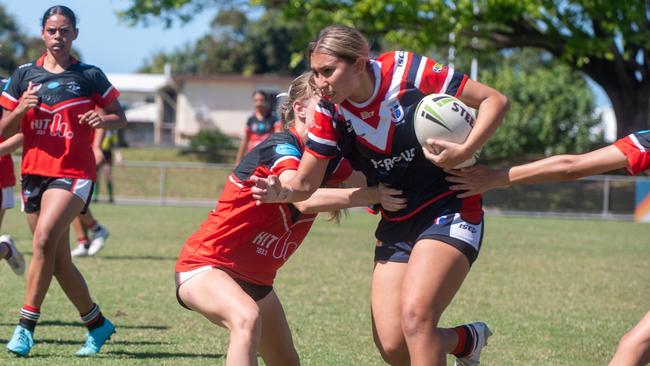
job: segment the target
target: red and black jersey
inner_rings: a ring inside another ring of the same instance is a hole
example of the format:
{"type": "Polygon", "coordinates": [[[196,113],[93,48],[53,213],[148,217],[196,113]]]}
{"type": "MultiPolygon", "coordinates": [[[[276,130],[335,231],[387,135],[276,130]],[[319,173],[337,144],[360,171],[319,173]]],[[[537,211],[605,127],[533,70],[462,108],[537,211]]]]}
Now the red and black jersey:
{"type": "Polygon", "coordinates": [[[0,97],[0,106],[11,111],[15,109],[22,95],[27,89],[30,82],[37,87],[40,104],[25,115],[22,122],[22,131],[24,135],[22,173],[52,177],[64,177],[90,179],[94,180],[96,170],[92,147],[91,128],[86,124],[79,124],[79,116],[97,107],[103,107],[114,101],[120,95],[99,68],[82,63],[73,58],[71,66],[63,72],[56,74],[48,71],[43,67],[44,55],[34,62],[20,66],[9,80],[0,97]]]}
{"type": "Polygon", "coordinates": [[[374,92],[367,102],[359,104],[347,100],[335,106],[322,101],[316,110],[315,122],[310,130],[306,150],[319,158],[332,158],[341,149],[345,151],[354,151],[357,156],[352,160],[355,168],[361,170],[370,181],[377,181],[403,191],[407,199],[407,207],[397,212],[381,211],[384,219],[392,221],[406,220],[437,200],[453,194],[448,188],[451,184],[446,181],[444,171],[426,159],[416,138],[413,126],[413,116],[417,105],[424,96],[433,93],[444,93],[455,96],[460,95],[468,78],[466,75],[426,57],[407,52],[397,51],[386,53],[370,62],[375,78],[374,92]],[[354,149],[345,145],[354,144],[354,149]]]}
{"type": "MultiPolygon", "coordinates": [[[[0,157],[0,188],[9,187],[15,185],[15,178],[13,162],[11,156],[12,155],[5,155],[0,157]]],[[[6,85],[7,80],[0,77],[0,90],[4,89],[6,85]]],[[[5,141],[1,135],[0,137],[0,143],[5,141]]],[[[2,112],[0,110],[0,117],[2,116],[2,112]]]]}
{"type": "MultiPolygon", "coordinates": [[[[272,285],[277,271],[294,252],[302,242],[309,231],[316,216],[315,214],[303,214],[290,203],[277,203],[257,205],[250,190],[253,185],[250,180],[251,176],[267,177],[271,175],[279,175],[286,170],[297,170],[302,155],[303,145],[296,133],[288,131],[272,135],[245,156],[229,177],[215,209],[209,215],[197,231],[188,238],[179,255],[175,272],[185,272],[207,265],[219,267],[244,280],[255,284],[272,285]]],[[[326,175],[328,183],[333,182],[337,183],[346,179],[352,172],[350,165],[339,158],[334,158],[329,163],[326,175]]]]}
{"type": "Polygon", "coordinates": [[[624,153],[627,159],[627,169],[630,174],[634,175],[644,171],[650,168],[650,130],[643,130],[629,135],[615,142],[614,145],[615,146],[624,153]]]}
{"type": "Polygon", "coordinates": [[[258,119],[255,114],[251,115],[246,122],[245,137],[248,141],[247,153],[249,152],[256,146],[270,136],[273,132],[280,132],[282,129],[282,124],[280,120],[274,112],[270,111],[262,120],[258,119]]]}

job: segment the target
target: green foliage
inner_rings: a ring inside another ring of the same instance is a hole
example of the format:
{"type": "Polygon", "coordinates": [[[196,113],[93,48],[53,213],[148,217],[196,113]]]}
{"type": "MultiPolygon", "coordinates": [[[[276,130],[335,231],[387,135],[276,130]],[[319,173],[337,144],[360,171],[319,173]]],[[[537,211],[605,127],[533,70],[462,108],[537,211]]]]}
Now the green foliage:
{"type": "Polygon", "coordinates": [[[594,116],[594,96],[581,74],[564,64],[543,61],[543,55],[533,52],[516,52],[501,59],[499,64],[487,64],[487,69],[481,72],[480,80],[504,93],[510,100],[510,108],[501,126],[482,150],[482,158],[491,162],[516,159],[525,159],[526,154],[533,155],[547,155],[585,152],[602,143],[602,136],[593,134],[592,130],[601,123],[599,116],[594,116]]]}
{"type": "Polygon", "coordinates": [[[278,11],[268,11],[255,20],[249,20],[243,12],[239,10],[228,9],[220,11],[213,21],[213,28],[211,32],[203,36],[194,44],[188,44],[181,48],[170,53],[160,52],[154,55],[139,71],[144,72],[162,72],[166,63],[170,63],[175,73],[207,74],[222,73],[233,73],[246,75],[267,73],[282,74],[298,74],[304,67],[304,63],[292,63],[291,45],[293,41],[293,34],[297,33],[298,22],[281,22],[277,20],[282,16],[278,11]]]}
{"type": "Polygon", "coordinates": [[[6,13],[4,6],[0,5],[0,76],[9,76],[20,65],[37,58],[44,50],[41,39],[40,38],[27,36],[15,21],[11,14],[6,13]]]}
{"type": "Polygon", "coordinates": [[[210,162],[230,162],[235,153],[236,145],[234,139],[224,134],[217,129],[213,129],[209,130],[201,130],[196,136],[191,139],[189,148],[186,152],[196,153],[203,157],[203,160],[210,162]]]}

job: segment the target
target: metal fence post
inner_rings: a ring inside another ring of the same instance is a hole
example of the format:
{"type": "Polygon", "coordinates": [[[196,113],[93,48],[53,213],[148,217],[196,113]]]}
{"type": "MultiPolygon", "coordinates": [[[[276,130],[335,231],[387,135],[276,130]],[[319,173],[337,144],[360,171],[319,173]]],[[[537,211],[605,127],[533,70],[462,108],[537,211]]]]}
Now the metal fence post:
{"type": "Polygon", "coordinates": [[[159,165],[160,171],[160,175],[159,173],[160,181],[159,189],[160,191],[160,203],[161,205],[165,205],[166,197],[166,174],[167,172],[166,167],[163,163],[159,165]]]}
{"type": "Polygon", "coordinates": [[[602,212],[602,216],[607,216],[611,213],[609,213],[610,190],[610,180],[608,176],[604,176],[603,183],[603,197],[602,212]]]}

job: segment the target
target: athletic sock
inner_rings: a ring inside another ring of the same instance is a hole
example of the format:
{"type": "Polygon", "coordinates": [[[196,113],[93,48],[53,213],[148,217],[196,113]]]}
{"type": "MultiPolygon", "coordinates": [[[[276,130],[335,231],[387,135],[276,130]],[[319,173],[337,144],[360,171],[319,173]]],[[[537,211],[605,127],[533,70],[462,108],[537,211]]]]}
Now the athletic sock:
{"type": "Polygon", "coordinates": [[[79,239],[78,240],[78,245],[82,245],[87,249],[89,249],[90,245],[90,242],[88,238],[86,236],[85,238],[79,239]]]}
{"type": "Polygon", "coordinates": [[[89,312],[85,314],[81,314],[81,319],[84,323],[90,332],[91,331],[102,326],[104,323],[105,318],[103,316],[98,305],[94,303],[93,306],[89,312]]]}
{"type": "Polygon", "coordinates": [[[458,338],[458,342],[456,346],[452,352],[453,355],[460,358],[466,357],[472,353],[474,345],[474,339],[476,336],[472,331],[467,325],[462,325],[451,329],[456,333],[458,338]]]}
{"type": "Polygon", "coordinates": [[[40,316],[40,308],[30,306],[26,304],[21,308],[20,314],[21,312],[21,318],[19,319],[19,323],[22,327],[34,332],[35,327],[40,316]]]}
{"type": "Polygon", "coordinates": [[[93,221],[88,227],[94,232],[100,229],[101,227],[96,220],[93,220],[93,221]]]}

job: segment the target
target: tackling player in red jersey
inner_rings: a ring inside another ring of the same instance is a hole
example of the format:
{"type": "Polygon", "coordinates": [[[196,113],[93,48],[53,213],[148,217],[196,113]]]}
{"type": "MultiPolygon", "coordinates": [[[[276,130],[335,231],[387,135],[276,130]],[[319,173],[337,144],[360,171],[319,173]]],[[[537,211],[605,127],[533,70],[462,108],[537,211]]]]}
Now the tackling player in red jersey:
{"type": "MultiPolygon", "coordinates": [[[[276,272],[298,248],[311,228],[317,212],[337,210],[342,208],[380,203],[388,210],[398,210],[404,207],[404,200],[395,196],[402,192],[383,187],[319,189],[309,201],[292,204],[281,203],[257,205],[252,196],[250,177],[277,174],[283,182],[294,175],[302,157],[308,124],[318,99],[309,85],[311,73],[306,73],[292,82],[288,97],[282,108],[285,122],[290,128],[286,131],[272,135],[246,155],[230,176],[216,207],[195,233],[190,236],[181,251],[176,266],[177,297],[182,305],[198,312],[214,323],[227,328],[231,334],[225,365],[257,365],[257,351],[262,357],[266,365],[290,366],[299,364],[299,357],[294,347],[289,327],[281,304],[272,287],[276,272]]],[[[342,180],[354,181],[355,186],[362,186],[364,179],[360,174],[354,174],[348,162],[337,156],[328,164],[325,184],[337,186],[342,180]]]]}
{"type": "Polygon", "coordinates": [[[436,327],[440,317],[458,290],[479,252],[483,233],[483,215],[480,196],[460,200],[449,188],[442,168],[453,167],[470,158],[487,140],[499,125],[508,105],[507,98],[495,90],[468,78],[463,74],[428,58],[406,52],[390,52],[370,60],[368,43],[357,30],[343,26],[331,26],[322,30],[318,38],[309,47],[311,68],[323,97],[337,105],[334,109],[323,103],[317,108],[314,126],[310,130],[305,153],[295,177],[287,183],[279,183],[276,177],[256,180],[255,197],[264,202],[290,202],[303,200],[310,196],[322,178],[328,161],[338,149],[348,150],[348,144],[353,146],[360,168],[369,179],[403,191],[408,205],[402,210],[390,212],[380,207],[382,218],[376,230],[378,245],[376,249],[372,288],[372,313],[375,342],[384,360],[392,365],[446,365],[446,354],[455,354],[457,365],[478,365],[481,350],[491,332],[484,323],[478,322],[449,329],[436,327]],[[465,142],[453,145],[431,157],[425,156],[413,130],[413,114],[418,102],[426,95],[434,92],[454,95],[469,106],[480,109],[475,126],[465,142]]]}
{"type": "Polygon", "coordinates": [[[118,100],[119,92],[113,87],[99,68],[79,62],[71,54],[72,44],[78,33],[75,12],[64,6],[53,6],[46,11],[42,19],[41,37],[47,51],[34,62],[20,66],[13,74],[0,97],[0,104],[5,110],[0,126],[1,135],[8,137],[21,131],[24,136],[21,172],[23,206],[33,235],[32,249],[33,253],[27,276],[25,303],[21,310],[21,318],[7,347],[10,352],[20,356],[27,356],[34,344],[33,337],[35,327],[40,315],[40,309],[53,277],[58,281],[67,296],[77,309],[88,330],[85,343],[75,355],[84,356],[95,355],[114,332],[114,325],[104,318],[98,306],[93,301],[83,277],[71,260],[69,246],[69,224],[86,207],[91,195],[96,170],[91,141],[92,130],[96,128],[113,129],[125,126],[126,119],[118,100]]]}
{"type": "MultiPolygon", "coordinates": [[[[23,142],[20,136],[6,140],[0,134],[0,229],[4,216],[6,210],[14,207],[14,187],[16,182],[12,158],[10,154],[23,142]]],[[[25,264],[23,255],[16,247],[13,240],[10,235],[0,235],[0,259],[5,259],[16,275],[22,275],[25,270],[25,264]]],[[[6,80],[0,78],[0,90],[4,89],[6,80]]],[[[2,111],[0,111],[0,118],[2,115],[2,111]]]]}
{"type": "MultiPolygon", "coordinates": [[[[631,134],[615,142],[611,145],[582,155],[557,155],[526,164],[502,169],[491,169],[484,166],[475,166],[459,170],[449,171],[454,176],[449,176],[447,180],[454,183],[450,188],[459,191],[463,191],[460,196],[470,196],[482,193],[494,188],[509,186],[517,184],[526,184],[573,180],[591,175],[600,174],[625,167],[632,176],[650,169],[650,129],[631,134]]],[[[645,365],[650,362],[650,312],[648,312],[640,322],[624,336],[620,341],[615,354],[609,365],[614,366],[628,366],[645,365]]],[[[439,146],[444,148],[444,142],[438,142],[439,146]]]]}

